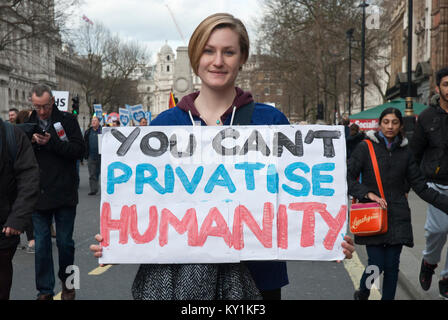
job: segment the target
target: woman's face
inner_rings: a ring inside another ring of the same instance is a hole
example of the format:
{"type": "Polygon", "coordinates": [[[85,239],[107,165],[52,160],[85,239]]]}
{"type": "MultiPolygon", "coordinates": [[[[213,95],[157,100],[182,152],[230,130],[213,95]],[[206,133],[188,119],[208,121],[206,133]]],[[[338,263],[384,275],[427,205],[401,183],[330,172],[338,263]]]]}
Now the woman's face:
{"type": "Polygon", "coordinates": [[[239,42],[239,36],[236,32],[229,28],[221,28],[213,31],[210,36],[200,59],[198,69],[198,75],[202,81],[202,85],[215,90],[221,90],[230,87],[234,87],[235,81],[242,63],[242,57],[239,42]]]}
{"type": "Polygon", "coordinates": [[[380,125],[380,129],[383,134],[386,138],[391,139],[395,138],[398,134],[399,133],[401,128],[401,124],[399,119],[395,114],[391,113],[384,116],[381,121],[380,125]]]}

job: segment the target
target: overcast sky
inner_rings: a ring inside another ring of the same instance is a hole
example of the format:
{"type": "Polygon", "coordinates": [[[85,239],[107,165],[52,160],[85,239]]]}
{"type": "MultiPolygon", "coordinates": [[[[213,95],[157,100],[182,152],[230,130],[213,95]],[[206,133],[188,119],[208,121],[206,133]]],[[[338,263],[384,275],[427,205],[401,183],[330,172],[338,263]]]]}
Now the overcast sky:
{"type": "Polygon", "coordinates": [[[171,9],[187,45],[190,37],[197,25],[205,18],[211,14],[218,12],[227,12],[242,20],[248,29],[251,39],[255,41],[254,22],[259,19],[261,12],[262,0],[208,0],[202,1],[192,0],[85,0],[79,15],[85,14],[90,20],[101,22],[114,33],[117,33],[123,37],[138,40],[146,45],[154,60],[154,56],[166,41],[175,51],[178,46],[184,45],[181,37],[166,5],[171,9]]]}

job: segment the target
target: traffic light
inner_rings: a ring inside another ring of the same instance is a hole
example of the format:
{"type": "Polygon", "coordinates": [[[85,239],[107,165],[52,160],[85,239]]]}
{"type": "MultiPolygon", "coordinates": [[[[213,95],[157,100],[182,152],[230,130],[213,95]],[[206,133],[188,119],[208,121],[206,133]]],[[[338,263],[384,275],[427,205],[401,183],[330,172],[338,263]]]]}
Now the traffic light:
{"type": "Polygon", "coordinates": [[[324,120],[324,104],[321,102],[320,102],[317,107],[317,115],[316,119],[319,120],[324,120]]]}
{"type": "Polygon", "coordinates": [[[79,113],[79,97],[77,96],[73,98],[72,99],[72,103],[73,101],[72,108],[72,112],[74,115],[78,115],[79,113]]]}

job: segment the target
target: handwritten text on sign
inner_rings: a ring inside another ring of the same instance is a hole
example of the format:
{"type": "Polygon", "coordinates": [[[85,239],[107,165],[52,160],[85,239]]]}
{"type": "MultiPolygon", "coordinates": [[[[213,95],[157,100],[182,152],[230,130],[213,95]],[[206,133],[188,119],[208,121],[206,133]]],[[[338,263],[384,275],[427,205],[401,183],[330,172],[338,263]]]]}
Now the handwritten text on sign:
{"type": "Polygon", "coordinates": [[[102,263],[202,263],[237,262],[243,260],[333,260],[344,258],[341,245],[346,228],[347,200],[345,146],[343,127],[337,126],[287,126],[188,127],[130,127],[103,130],[102,161],[101,233],[104,239],[102,263]]]}

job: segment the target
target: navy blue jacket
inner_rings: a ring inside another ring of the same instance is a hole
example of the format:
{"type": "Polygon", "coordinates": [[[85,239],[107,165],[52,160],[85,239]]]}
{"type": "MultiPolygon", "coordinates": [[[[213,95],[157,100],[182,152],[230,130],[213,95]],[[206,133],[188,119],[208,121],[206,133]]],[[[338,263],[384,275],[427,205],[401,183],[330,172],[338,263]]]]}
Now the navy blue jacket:
{"type": "MultiPolygon", "coordinates": [[[[263,291],[281,288],[289,283],[287,272],[286,263],[278,261],[249,261],[244,263],[246,263],[254,279],[259,290],[263,291]]],[[[250,125],[287,125],[289,122],[285,115],[275,108],[264,104],[256,103],[252,116],[250,125]]],[[[192,125],[190,115],[184,110],[178,107],[167,110],[158,115],[149,125],[155,126],[178,125],[192,125]]],[[[229,113],[223,122],[224,125],[230,125],[231,117],[229,113]]],[[[200,121],[202,125],[206,125],[202,119],[196,115],[192,115],[195,122],[200,121]]]]}

